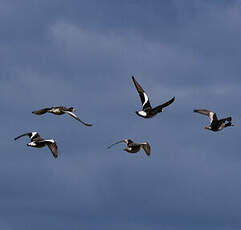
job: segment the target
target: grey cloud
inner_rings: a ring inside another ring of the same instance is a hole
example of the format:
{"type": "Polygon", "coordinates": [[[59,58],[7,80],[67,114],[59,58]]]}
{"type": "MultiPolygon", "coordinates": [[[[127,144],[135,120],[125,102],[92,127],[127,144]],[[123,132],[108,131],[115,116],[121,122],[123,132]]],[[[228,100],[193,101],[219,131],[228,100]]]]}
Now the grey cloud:
{"type": "Polygon", "coordinates": [[[0,226],[4,229],[124,229],[240,229],[240,160],[239,127],[241,111],[239,107],[240,89],[240,71],[239,60],[241,55],[239,45],[240,30],[238,26],[240,6],[236,1],[195,1],[159,3],[155,1],[126,1],[120,2],[106,0],[100,3],[96,1],[40,1],[4,1],[0,2],[2,40],[0,44],[1,52],[0,84],[1,125],[1,148],[0,175],[1,191],[0,226]],[[161,114],[150,120],[140,119],[135,113],[141,106],[140,100],[131,80],[133,74],[148,93],[153,106],[175,95],[177,100],[161,114]],[[210,133],[203,129],[209,118],[192,113],[193,108],[212,108],[220,117],[232,115],[236,126],[219,133],[210,133]],[[23,132],[38,130],[42,137],[55,138],[59,146],[60,158],[54,160],[48,148],[36,149],[27,147],[28,137],[15,142],[13,138],[23,132]],[[31,111],[42,107],[62,104],[75,106],[80,118],[94,124],[92,128],[86,128],[70,117],[53,115],[33,116],[31,111]],[[132,156],[123,151],[123,144],[106,151],[106,146],[120,139],[128,137],[141,141],[148,140],[152,147],[151,157],[147,158],[143,152],[132,156]]]}

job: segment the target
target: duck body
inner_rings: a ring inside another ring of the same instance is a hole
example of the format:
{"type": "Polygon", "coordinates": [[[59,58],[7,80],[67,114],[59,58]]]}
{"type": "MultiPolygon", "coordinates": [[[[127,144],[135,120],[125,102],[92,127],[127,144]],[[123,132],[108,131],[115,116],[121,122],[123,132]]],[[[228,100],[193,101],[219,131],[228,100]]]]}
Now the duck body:
{"type": "Polygon", "coordinates": [[[129,153],[138,153],[136,152],[140,151],[141,147],[141,144],[136,144],[138,143],[130,142],[132,143],[128,143],[126,148],[124,148],[124,152],[125,151],[129,153]]]}
{"type": "Polygon", "coordinates": [[[56,115],[60,115],[67,114],[69,115],[83,124],[87,126],[92,126],[92,124],[87,123],[79,119],[79,117],[74,113],[75,109],[72,107],[66,108],[68,107],[61,106],[58,106],[54,107],[45,108],[31,112],[36,115],[41,115],[47,113],[51,113],[56,115]]]}
{"type": "Polygon", "coordinates": [[[54,157],[57,158],[58,154],[58,148],[55,140],[51,139],[45,139],[41,138],[39,134],[36,132],[29,132],[31,133],[26,133],[19,136],[13,139],[15,139],[16,140],[24,136],[28,136],[31,140],[31,142],[26,145],[28,146],[36,148],[41,148],[47,146],[48,146],[54,157]]]}
{"type": "Polygon", "coordinates": [[[147,156],[150,156],[151,150],[151,148],[148,142],[140,143],[136,143],[134,142],[130,139],[125,139],[120,141],[119,141],[109,146],[108,149],[112,147],[112,146],[120,143],[123,142],[127,145],[127,147],[123,149],[125,151],[129,153],[136,153],[140,151],[141,149],[142,148],[145,152],[147,156]]]}
{"type": "Polygon", "coordinates": [[[232,121],[232,117],[228,117],[220,119],[218,119],[217,114],[209,110],[205,109],[197,109],[193,111],[201,114],[208,116],[208,117],[210,121],[210,125],[205,127],[204,128],[211,131],[215,132],[223,130],[224,128],[234,126],[231,121],[232,121]]]}
{"type": "Polygon", "coordinates": [[[40,115],[47,113],[51,113],[57,115],[62,115],[66,113],[67,112],[73,112],[75,111],[73,107],[69,107],[69,108],[62,106],[55,106],[57,107],[42,108],[44,109],[37,110],[32,112],[33,114],[40,115]]]}
{"type": "Polygon", "coordinates": [[[142,110],[140,111],[136,111],[136,114],[141,117],[144,118],[151,118],[158,114],[159,113],[163,111],[163,108],[168,106],[175,101],[175,97],[172,98],[168,101],[160,105],[153,108],[150,103],[147,93],[144,90],[136,80],[133,75],[132,77],[132,81],[133,79],[134,84],[139,95],[142,103],[142,110]]]}
{"type": "Polygon", "coordinates": [[[72,112],[74,112],[74,108],[72,107],[69,108],[61,106],[57,106],[59,107],[52,107],[46,112],[51,113],[57,115],[62,115],[66,113],[67,111],[72,112]]]}
{"type": "Polygon", "coordinates": [[[224,120],[213,121],[209,126],[205,127],[207,129],[215,132],[220,131],[227,127],[232,126],[234,125],[231,122],[231,117],[225,119],[228,119],[229,122],[228,123],[224,122],[227,120],[223,121],[224,120]]]}

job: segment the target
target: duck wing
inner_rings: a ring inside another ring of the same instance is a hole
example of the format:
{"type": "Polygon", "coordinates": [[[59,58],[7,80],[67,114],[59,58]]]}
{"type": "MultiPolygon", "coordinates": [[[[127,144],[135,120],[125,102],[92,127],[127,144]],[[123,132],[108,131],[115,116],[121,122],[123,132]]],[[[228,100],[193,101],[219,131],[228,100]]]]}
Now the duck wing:
{"type": "Polygon", "coordinates": [[[30,133],[25,133],[18,136],[13,139],[16,140],[24,136],[28,136],[30,139],[32,135],[32,132],[28,132],[30,133]]]}
{"type": "Polygon", "coordinates": [[[79,119],[77,115],[76,116],[73,112],[67,111],[63,111],[66,113],[73,117],[73,118],[77,120],[83,124],[87,126],[92,126],[92,124],[87,123],[79,119]]]}
{"type": "Polygon", "coordinates": [[[47,113],[51,108],[44,108],[39,110],[33,111],[32,112],[33,114],[40,115],[47,113]]]}
{"type": "Polygon", "coordinates": [[[55,159],[56,158],[58,157],[58,147],[55,140],[51,139],[52,140],[43,140],[38,142],[44,143],[46,144],[52,153],[55,159]]]}
{"type": "Polygon", "coordinates": [[[211,124],[213,121],[218,121],[218,119],[216,113],[213,112],[206,109],[195,109],[197,110],[193,110],[193,112],[200,113],[200,114],[208,116],[208,117],[210,121],[211,124]]]}
{"type": "Polygon", "coordinates": [[[30,140],[33,141],[37,138],[40,138],[40,135],[36,132],[28,132],[30,133],[25,133],[16,137],[16,138],[13,139],[16,140],[24,136],[27,136],[32,139],[30,140]]]}
{"type": "Polygon", "coordinates": [[[108,146],[107,149],[108,149],[115,145],[123,142],[124,143],[128,144],[133,143],[133,141],[129,139],[125,139],[121,140],[112,144],[113,145],[108,146]]]}
{"type": "Polygon", "coordinates": [[[173,97],[173,98],[166,102],[160,105],[153,108],[152,111],[155,113],[163,112],[162,111],[163,108],[168,106],[174,102],[175,101],[175,97],[173,97]]]}
{"type": "Polygon", "coordinates": [[[151,150],[151,148],[148,142],[143,142],[145,143],[141,143],[141,146],[144,150],[147,156],[150,156],[151,150]]]}
{"type": "Polygon", "coordinates": [[[145,91],[144,90],[135,79],[133,75],[132,78],[132,79],[136,88],[137,92],[138,91],[142,104],[143,110],[152,108],[148,97],[145,91]]]}

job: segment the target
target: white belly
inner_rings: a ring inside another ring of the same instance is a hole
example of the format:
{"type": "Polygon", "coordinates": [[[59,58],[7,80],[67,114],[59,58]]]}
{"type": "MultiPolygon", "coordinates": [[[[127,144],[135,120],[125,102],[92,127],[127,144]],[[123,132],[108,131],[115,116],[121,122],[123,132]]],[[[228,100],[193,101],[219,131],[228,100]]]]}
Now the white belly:
{"type": "Polygon", "coordinates": [[[49,111],[55,113],[60,113],[61,112],[59,108],[54,108],[49,111]]]}
{"type": "Polygon", "coordinates": [[[147,115],[148,114],[144,111],[138,111],[138,114],[141,116],[146,117],[147,115]]]}
{"type": "Polygon", "coordinates": [[[29,145],[27,146],[36,147],[36,143],[35,142],[31,142],[27,144],[29,145]]]}

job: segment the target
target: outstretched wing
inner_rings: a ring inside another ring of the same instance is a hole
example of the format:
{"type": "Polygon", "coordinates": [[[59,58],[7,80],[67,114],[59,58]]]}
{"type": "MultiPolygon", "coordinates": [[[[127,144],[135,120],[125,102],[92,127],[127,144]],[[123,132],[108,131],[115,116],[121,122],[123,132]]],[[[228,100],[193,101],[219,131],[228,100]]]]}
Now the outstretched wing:
{"type": "Polygon", "coordinates": [[[13,139],[16,140],[21,137],[26,136],[27,136],[32,139],[30,140],[33,141],[37,138],[40,138],[40,134],[39,136],[38,132],[28,132],[30,133],[26,133],[19,136],[13,139]]]}
{"type": "Polygon", "coordinates": [[[28,136],[30,139],[32,135],[32,132],[28,132],[30,133],[27,133],[20,135],[13,139],[16,140],[24,136],[28,136]]]}
{"type": "Polygon", "coordinates": [[[141,143],[141,146],[144,150],[146,154],[146,155],[150,156],[151,150],[151,148],[148,142],[143,142],[145,143],[141,143]]]}
{"type": "Polygon", "coordinates": [[[44,140],[42,141],[46,143],[48,147],[51,151],[55,159],[56,158],[58,157],[58,148],[56,142],[57,141],[51,140],[44,140]]]}
{"type": "Polygon", "coordinates": [[[198,113],[205,115],[209,117],[210,123],[214,122],[212,121],[217,121],[218,119],[216,113],[213,112],[206,109],[197,109],[192,111],[198,113]]]}
{"type": "Polygon", "coordinates": [[[133,141],[129,139],[124,139],[122,140],[121,140],[107,147],[107,149],[108,149],[115,145],[123,142],[124,143],[128,144],[129,143],[133,143],[133,141]]]}
{"type": "Polygon", "coordinates": [[[67,111],[63,111],[73,117],[75,119],[79,121],[83,124],[87,126],[92,126],[92,124],[91,124],[84,122],[77,117],[78,116],[73,113],[74,112],[67,111]]]}
{"type": "Polygon", "coordinates": [[[175,97],[172,98],[172,99],[160,105],[155,107],[154,109],[153,107],[153,112],[155,113],[162,112],[162,110],[163,108],[168,106],[174,102],[175,101],[175,97]]]}
{"type": "Polygon", "coordinates": [[[50,110],[52,108],[44,108],[39,110],[33,111],[32,112],[33,114],[40,115],[44,114],[50,110]]]}
{"type": "Polygon", "coordinates": [[[152,108],[148,97],[145,91],[144,90],[135,79],[133,75],[132,78],[132,79],[137,90],[139,94],[142,104],[143,110],[150,108],[152,108]]]}

